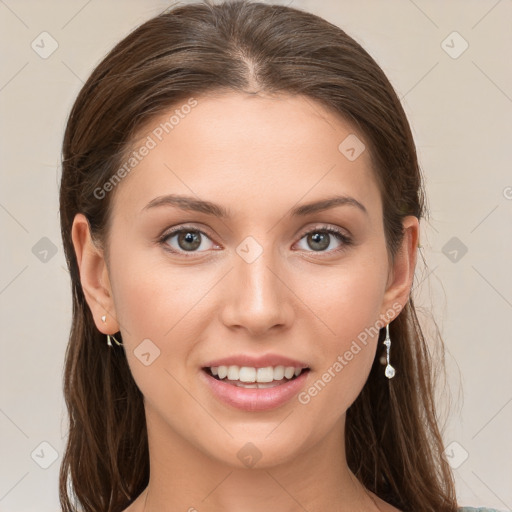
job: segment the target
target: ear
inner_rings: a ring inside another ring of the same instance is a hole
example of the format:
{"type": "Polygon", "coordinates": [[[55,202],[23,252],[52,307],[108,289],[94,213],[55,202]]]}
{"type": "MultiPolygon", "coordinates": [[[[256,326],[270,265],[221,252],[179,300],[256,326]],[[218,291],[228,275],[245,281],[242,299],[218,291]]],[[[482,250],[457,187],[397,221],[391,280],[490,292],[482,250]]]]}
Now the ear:
{"type": "Polygon", "coordinates": [[[72,227],[72,240],[77,260],[82,288],[96,325],[99,331],[105,334],[113,334],[119,331],[119,325],[117,321],[107,266],[103,255],[103,251],[94,244],[91,237],[89,222],[83,214],[79,213],[75,216],[72,227]],[[101,321],[102,316],[106,316],[106,322],[101,321]]]}
{"type": "Polygon", "coordinates": [[[417,253],[419,234],[419,222],[416,216],[408,216],[401,220],[405,231],[402,242],[397,252],[393,263],[390,269],[382,306],[381,314],[381,318],[386,319],[388,323],[392,321],[405,306],[409,298],[414,276],[417,258],[417,253]],[[394,311],[393,316],[389,315],[390,311],[394,311]]]}

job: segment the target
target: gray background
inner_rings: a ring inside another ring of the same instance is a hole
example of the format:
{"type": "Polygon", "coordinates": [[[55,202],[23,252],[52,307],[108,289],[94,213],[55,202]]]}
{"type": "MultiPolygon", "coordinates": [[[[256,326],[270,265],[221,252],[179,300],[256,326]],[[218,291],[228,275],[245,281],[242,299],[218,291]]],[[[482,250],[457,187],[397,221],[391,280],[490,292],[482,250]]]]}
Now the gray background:
{"type": "MultiPolygon", "coordinates": [[[[428,267],[419,262],[414,293],[427,334],[432,331],[431,315],[436,319],[447,347],[448,387],[440,382],[439,411],[447,420],[444,436],[448,459],[454,468],[460,504],[512,509],[511,427],[512,423],[512,347],[510,329],[512,306],[512,179],[510,150],[512,91],[510,58],[512,46],[512,1],[432,1],[408,0],[378,1],[292,0],[291,5],[313,12],[342,27],[368,50],[383,68],[401,98],[413,129],[429,198],[431,221],[421,223],[421,242],[428,267]]],[[[83,82],[108,50],[132,29],[171,4],[163,1],[0,1],[1,66],[0,71],[1,152],[0,225],[2,230],[0,292],[1,330],[0,387],[0,512],[59,511],[57,493],[58,473],[66,432],[66,415],[61,388],[63,360],[70,325],[71,309],[70,287],[61,244],[58,217],[58,194],[60,149],[65,120],[83,82]]]]}

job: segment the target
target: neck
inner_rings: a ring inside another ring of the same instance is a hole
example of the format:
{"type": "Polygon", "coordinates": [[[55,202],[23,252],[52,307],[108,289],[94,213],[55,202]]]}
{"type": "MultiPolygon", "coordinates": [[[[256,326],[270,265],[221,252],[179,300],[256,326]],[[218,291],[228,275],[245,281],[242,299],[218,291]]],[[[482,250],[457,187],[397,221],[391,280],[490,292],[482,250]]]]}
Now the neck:
{"type": "Polygon", "coordinates": [[[146,410],[150,459],[150,480],[147,488],[126,512],[172,512],[179,510],[190,512],[258,512],[262,510],[279,510],[283,512],[295,512],[307,510],[329,510],[357,512],[379,511],[375,500],[356,478],[347,466],[344,445],[344,430],[345,416],[334,427],[330,433],[310,449],[296,454],[294,458],[274,464],[265,464],[265,453],[253,467],[236,467],[210,457],[201,450],[187,442],[176,431],[170,431],[169,426],[157,415],[146,410]]]}

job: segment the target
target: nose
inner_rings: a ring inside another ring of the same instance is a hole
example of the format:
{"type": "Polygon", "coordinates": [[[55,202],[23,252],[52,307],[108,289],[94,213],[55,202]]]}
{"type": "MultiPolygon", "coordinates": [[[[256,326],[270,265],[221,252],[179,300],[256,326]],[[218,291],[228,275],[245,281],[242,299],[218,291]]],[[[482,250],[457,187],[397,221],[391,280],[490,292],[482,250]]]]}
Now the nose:
{"type": "Polygon", "coordinates": [[[226,284],[227,294],[227,299],[223,306],[221,313],[221,319],[224,325],[231,329],[245,329],[253,338],[291,327],[293,320],[294,310],[292,306],[293,293],[286,283],[286,277],[276,257],[273,257],[271,249],[267,249],[253,261],[247,261],[242,257],[235,255],[234,268],[229,274],[229,280],[226,284]]]}

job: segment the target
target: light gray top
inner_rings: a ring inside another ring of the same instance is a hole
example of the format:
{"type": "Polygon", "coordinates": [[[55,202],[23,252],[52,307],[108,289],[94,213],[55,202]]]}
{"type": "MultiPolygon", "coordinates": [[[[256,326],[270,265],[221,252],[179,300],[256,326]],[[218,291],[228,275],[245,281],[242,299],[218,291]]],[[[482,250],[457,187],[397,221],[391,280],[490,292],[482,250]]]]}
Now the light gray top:
{"type": "Polygon", "coordinates": [[[467,507],[462,507],[457,510],[460,512],[500,512],[499,510],[482,507],[480,508],[467,507]]]}

